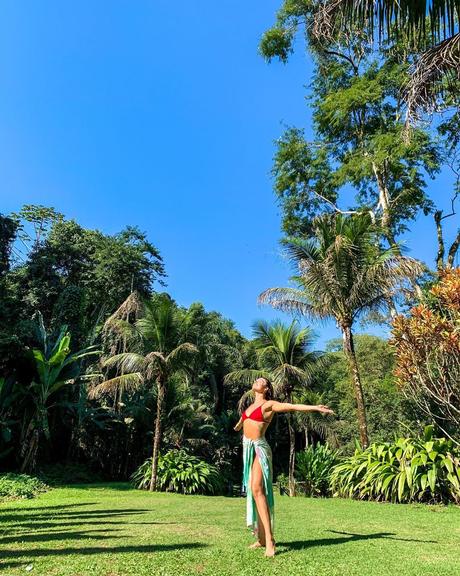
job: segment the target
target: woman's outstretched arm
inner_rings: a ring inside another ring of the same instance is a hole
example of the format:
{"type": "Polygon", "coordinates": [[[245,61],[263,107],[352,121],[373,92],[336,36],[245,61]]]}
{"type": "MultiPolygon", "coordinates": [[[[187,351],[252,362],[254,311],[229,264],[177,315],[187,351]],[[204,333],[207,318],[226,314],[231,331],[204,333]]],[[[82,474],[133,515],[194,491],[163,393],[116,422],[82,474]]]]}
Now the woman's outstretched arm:
{"type": "Polygon", "coordinates": [[[271,408],[272,411],[277,413],[300,412],[318,412],[324,414],[334,414],[333,410],[331,410],[328,406],[322,405],[314,405],[298,404],[284,403],[275,401],[271,401],[269,406],[266,408],[271,408]]]}
{"type": "Polygon", "coordinates": [[[243,421],[241,417],[240,418],[238,422],[234,427],[234,430],[237,431],[241,430],[243,426],[243,421]]]}

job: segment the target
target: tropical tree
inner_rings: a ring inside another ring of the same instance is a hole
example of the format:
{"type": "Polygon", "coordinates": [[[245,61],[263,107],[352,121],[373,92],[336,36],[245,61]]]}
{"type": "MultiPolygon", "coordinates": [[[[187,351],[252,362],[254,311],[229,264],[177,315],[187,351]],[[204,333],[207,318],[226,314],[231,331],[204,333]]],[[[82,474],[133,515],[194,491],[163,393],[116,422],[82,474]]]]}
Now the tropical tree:
{"type": "Polygon", "coordinates": [[[298,274],[292,278],[298,287],[288,288],[271,288],[261,294],[258,300],[285,311],[297,313],[318,320],[334,318],[342,333],[344,353],[347,359],[355,396],[361,445],[365,447],[369,445],[365,404],[359,368],[356,357],[353,336],[353,327],[357,318],[364,313],[387,308],[398,290],[408,278],[413,278],[421,272],[422,267],[417,261],[400,255],[393,247],[383,249],[379,246],[377,232],[369,215],[354,215],[346,216],[339,214],[316,219],[313,236],[307,239],[287,238],[283,242],[289,257],[298,270],[298,274]]]}
{"type": "Polygon", "coordinates": [[[373,39],[376,27],[380,44],[402,43],[406,48],[406,53],[421,52],[412,69],[410,78],[402,93],[407,105],[407,122],[416,119],[420,111],[438,109],[440,99],[445,106],[453,105],[457,115],[459,109],[458,88],[460,80],[458,62],[460,58],[460,35],[458,27],[460,16],[460,6],[457,0],[425,0],[420,2],[391,0],[284,0],[278,13],[276,25],[267,31],[262,42],[263,51],[286,61],[292,49],[297,30],[303,27],[310,44],[317,49],[326,48],[339,37],[353,35],[366,41],[369,36],[373,39]]]}
{"type": "Polygon", "coordinates": [[[137,228],[128,226],[117,234],[107,235],[97,230],[86,229],[74,221],[55,217],[46,219],[47,210],[43,209],[30,213],[33,207],[24,207],[28,209],[24,215],[22,210],[16,217],[24,217],[20,222],[20,236],[14,245],[24,252],[22,260],[12,267],[8,274],[10,291],[17,302],[18,313],[17,324],[29,318],[33,310],[40,309],[47,325],[53,326],[68,324],[75,346],[83,347],[87,336],[96,324],[100,324],[135,290],[148,299],[156,282],[162,283],[165,275],[163,261],[159,252],[137,228]],[[24,235],[22,229],[29,229],[33,222],[36,234],[24,235]],[[30,250],[26,255],[20,241],[24,241],[30,250]]]}
{"type": "Polygon", "coordinates": [[[433,178],[440,166],[440,150],[428,132],[420,128],[414,129],[412,139],[407,143],[404,138],[403,105],[398,94],[407,77],[408,64],[395,56],[383,58],[368,45],[363,48],[361,35],[357,34],[346,37],[332,46],[313,53],[314,71],[308,96],[312,117],[313,139],[306,139],[302,129],[289,127],[278,141],[273,170],[275,192],[283,212],[283,229],[287,235],[300,235],[311,230],[311,219],[326,212],[350,213],[367,210],[379,224],[383,236],[388,243],[397,247],[396,239],[421,212],[427,214],[434,210],[434,204],[426,193],[426,174],[433,178]],[[350,186],[354,188],[350,205],[350,186]]]}
{"type": "Polygon", "coordinates": [[[56,338],[48,334],[45,328],[41,312],[36,312],[35,317],[36,338],[40,346],[29,349],[29,354],[33,362],[36,374],[28,388],[28,394],[31,398],[33,403],[33,414],[28,425],[23,439],[21,454],[23,458],[21,470],[34,470],[36,463],[36,458],[40,442],[42,436],[49,441],[51,435],[48,418],[49,410],[54,405],[49,402],[63,387],[75,384],[81,371],[81,362],[83,358],[100,354],[93,346],[71,353],[71,336],[67,329],[67,325],[62,325],[56,338]]]}
{"type": "MultiPolygon", "coordinates": [[[[314,337],[311,329],[307,327],[301,329],[295,319],[287,326],[278,321],[271,323],[264,321],[258,321],[253,324],[254,345],[256,349],[261,370],[238,370],[227,375],[226,381],[237,380],[251,382],[259,376],[265,376],[273,383],[275,396],[283,398],[287,403],[292,403],[293,394],[297,391],[307,387],[320,362],[321,354],[311,350],[314,337]]],[[[287,415],[289,438],[289,490],[292,497],[295,493],[295,482],[294,478],[295,460],[295,432],[291,413],[287,415]]]]}
{"type": "Polygon", "coordinates": [[[159,451],[162,437],[162,419],[164,415],[165,399],[172,376],[180,372],[185,373],[189,368],[191,357],[199,351],[194,344],[184,341],[184,319],[174,301],[165,293],[154,295],[148,300],[142,302],[134,292],[106,322],[104,328],[107,339],[111,341],[113,351],[121,350],[104,359],[103,367],[110,372],[115,370],[115,374],[93,388],[90,395],[96,397],[102,394],[109,393],[120,396],[124,391],[135,390],[144,386],[156,388],[156,416],[155,420],[150,491],[157,489],[157,475],[159,451]],[[137,316],[134,322],[130,321],[133,315],[137,316]]]}
{"type": "Polygon", "coordinates": [[[408,45],[422,52],[413,69],[411,78],[403,93],[407,106],[407,121],[415,119],[421,110],[436,110],[440,95],[448,103],[455,94],[457,113],[459,105],[458,92],[460,77],[458,63],[460,59],[460,35],[458,27],[460,16],[460,6],[457,0],[427,0],[418,2],[391,0],[329,0],[317,4],[318,8],[314,17],[313,34],[319,41],[336,35],[339,30],[344,30],[352,24],[357,24],[373,35],[374,29],[378,27],[380,41],[402,37],[408,45]],[[427,24],[431,33],[426,33],[427,24]]]}
{"type": "Polygon", "coordinates": [[[448,268],[439,274],[438,282],[431,287],[423,302],[412,308],[408,316],[399,315],[393,321],[391,344],[395,350],[396,362],[396,376],[399,387],[403,394],[410,399],[440,428],[443,433],[460,445],[460,268],[448,268]]]}

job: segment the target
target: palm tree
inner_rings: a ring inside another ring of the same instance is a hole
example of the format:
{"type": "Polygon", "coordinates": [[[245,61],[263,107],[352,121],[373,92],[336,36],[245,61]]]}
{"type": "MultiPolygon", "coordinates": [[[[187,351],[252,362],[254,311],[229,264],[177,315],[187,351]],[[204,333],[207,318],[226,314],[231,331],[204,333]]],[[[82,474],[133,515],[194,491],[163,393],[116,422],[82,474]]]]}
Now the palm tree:
{"type": "Polygon", "coordinates": [[[316,4],[312,27],[312,35],[318,40],[330,40],[341,30],[347,30],[352,25],[356,25],[373,35],[375,27],[378,27],[380,40],[392,37],[402,37],[416,49],[423,51],[416,64],[405,92],[405,98],[408,106],[407,117],[408,121],[416,117],[418,109],[434,109],[438,95],[452,95],[458,109],[458,91],[460,79],[460,35],[459,31],[460,7],[458,0],[427,0],[423,1],[403,0],[327,0],[316,4]],[[428,21],[430,29],[429,35],[425,30],[428,21]]]}
{"type": "Polygon", "coordinates": [[[48,415],[50,407],[50,399],[65,386],[74,384],[80,374],[81,366],[80,362],[83,358],[100,353],[92,346],[73,353],[70,349],[71,336],[67,330],[67,325],[61,326],[59,333],[55,339],[48,334],[45,328],[41,313],[37,312],[34,316],[36,323],[35,327],[37,340],[40,347],[30,349],[30,355],[34,362],[36,374],[29,387],[28,391],[32,398],[34,405],[34,414],[26,430],[21,453],[23,459],[21,471],[27,470],[32,471],[35,467],[37,453],[42,435],[49,440],[50,434],[48,415]]]}
{"type": "Polygon", "coordinates": [[[97,385],[91,392],[92,398],[105,393],[121,394],[125,390],[134,390],[145,385],[156,387],[156,416],[155,421],[150,490],[155,491],[157,484],[157,471],[159,451],[162,435],[162,420],[166,396],[171,377],[175,374],[187,371],[192,355],[198,352],[196,346],[183,340],[185,317],[181,315],[175,302],[166,294],[157,294],[141,305],[137,296],[133,294],[105,323],[105,333],[114,339],[114,350],[117,342],[123,345],[124,350],[108,357],[103,364],[106,369],[116,369],[116,375],[97,385]],[[130,322],[130,316],[139,314],[134,323],[130,322]]]}
{"type": "MultiPolygon", "coordinates": [[[[258,321],[253,324],[254,343],[262,370],[238,370],[227,375],[226,381],[239,381],[244,380],[248,383],[261,376],[267,377],[273,384],[275,395],[282,398],[287,402],[291,403],[295,390],[308,386],[319,363],[321,354],[310,350],[313,340],[313,334],[311,329],[307,327],[302,329],[298,328],[298,323],[295,319],[289,326],[277,321],[270,323],[263,321],[258,321]]],[[[291,414],[287,414],[289,437],[289,490],[292,497],[295,493],[294,473],[295,465],[295,433],[291,414]]]]}
{"type": "Polygon", "coordinates": [[[282,310],[301,314],[317,320],[334,318],[342,332],[344,350],[348,363],[356,401],[360,440],[363,447],[369,446],[365,404],[360,375],[353,342],[353,324],[363,313],[387,308],[400,286],[408,278],[414,278],[423,271],[421,265],[414,260],[403,256],[393,247],[384,250],[379,247],[377,232],[368,214],[347,216],[338,214],[321,217],[314,223],[314,236],[306,240],[291,238],[283,242],[290,258],[300,271],[292,280],[297,284],[297,288],[271,288],[261,294],[259,300],[282,310]]]}

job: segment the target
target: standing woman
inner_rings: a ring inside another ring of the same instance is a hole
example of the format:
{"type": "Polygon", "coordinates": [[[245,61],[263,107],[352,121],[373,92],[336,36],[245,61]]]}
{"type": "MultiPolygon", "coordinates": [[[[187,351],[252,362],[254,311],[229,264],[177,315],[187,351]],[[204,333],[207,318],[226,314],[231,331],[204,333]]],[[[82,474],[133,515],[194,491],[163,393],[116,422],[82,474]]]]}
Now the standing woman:
{"type": "Polygon", "coordinates": [[[250,548],[266,547],[265,556],[273,557],[275,553],[275,542],[273,537],[274,523],[274,507],[273,484],[272,451],[264,435],[273,417],[274,413],[303,412],[317,411],[323,414],[333,414],[332,410],[323,405],[309,406],[311,405],[283,403],[273,400],[273,387],[268,379],[262,377],[256,379],[253,384],[254,402],[244,412],[233,430],[238,431],[243,428],[243,483],[247,496],[247,525],[252,531],[257,540],[250,548]]]}

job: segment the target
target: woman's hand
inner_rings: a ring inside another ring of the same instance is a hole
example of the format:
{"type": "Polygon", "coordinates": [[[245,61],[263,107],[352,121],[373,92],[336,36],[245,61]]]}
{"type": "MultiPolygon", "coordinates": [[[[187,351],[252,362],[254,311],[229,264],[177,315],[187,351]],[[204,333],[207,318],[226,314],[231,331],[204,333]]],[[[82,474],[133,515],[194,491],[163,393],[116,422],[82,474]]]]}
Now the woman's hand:
{"type": "Polygon", "coordinates": [[[233,427],[234,431],[238,432],[239,431],[242,429],[243,425],[243,423],[242,418],[240,418],[236,425],[233,427]]]}
{"type": "Polygon", "coordinates": [[[316,407],[317,411],[321,413],[322,414],[335,414],[334,411],[327,406],[325,405],[317,405],[316,407]]]}

